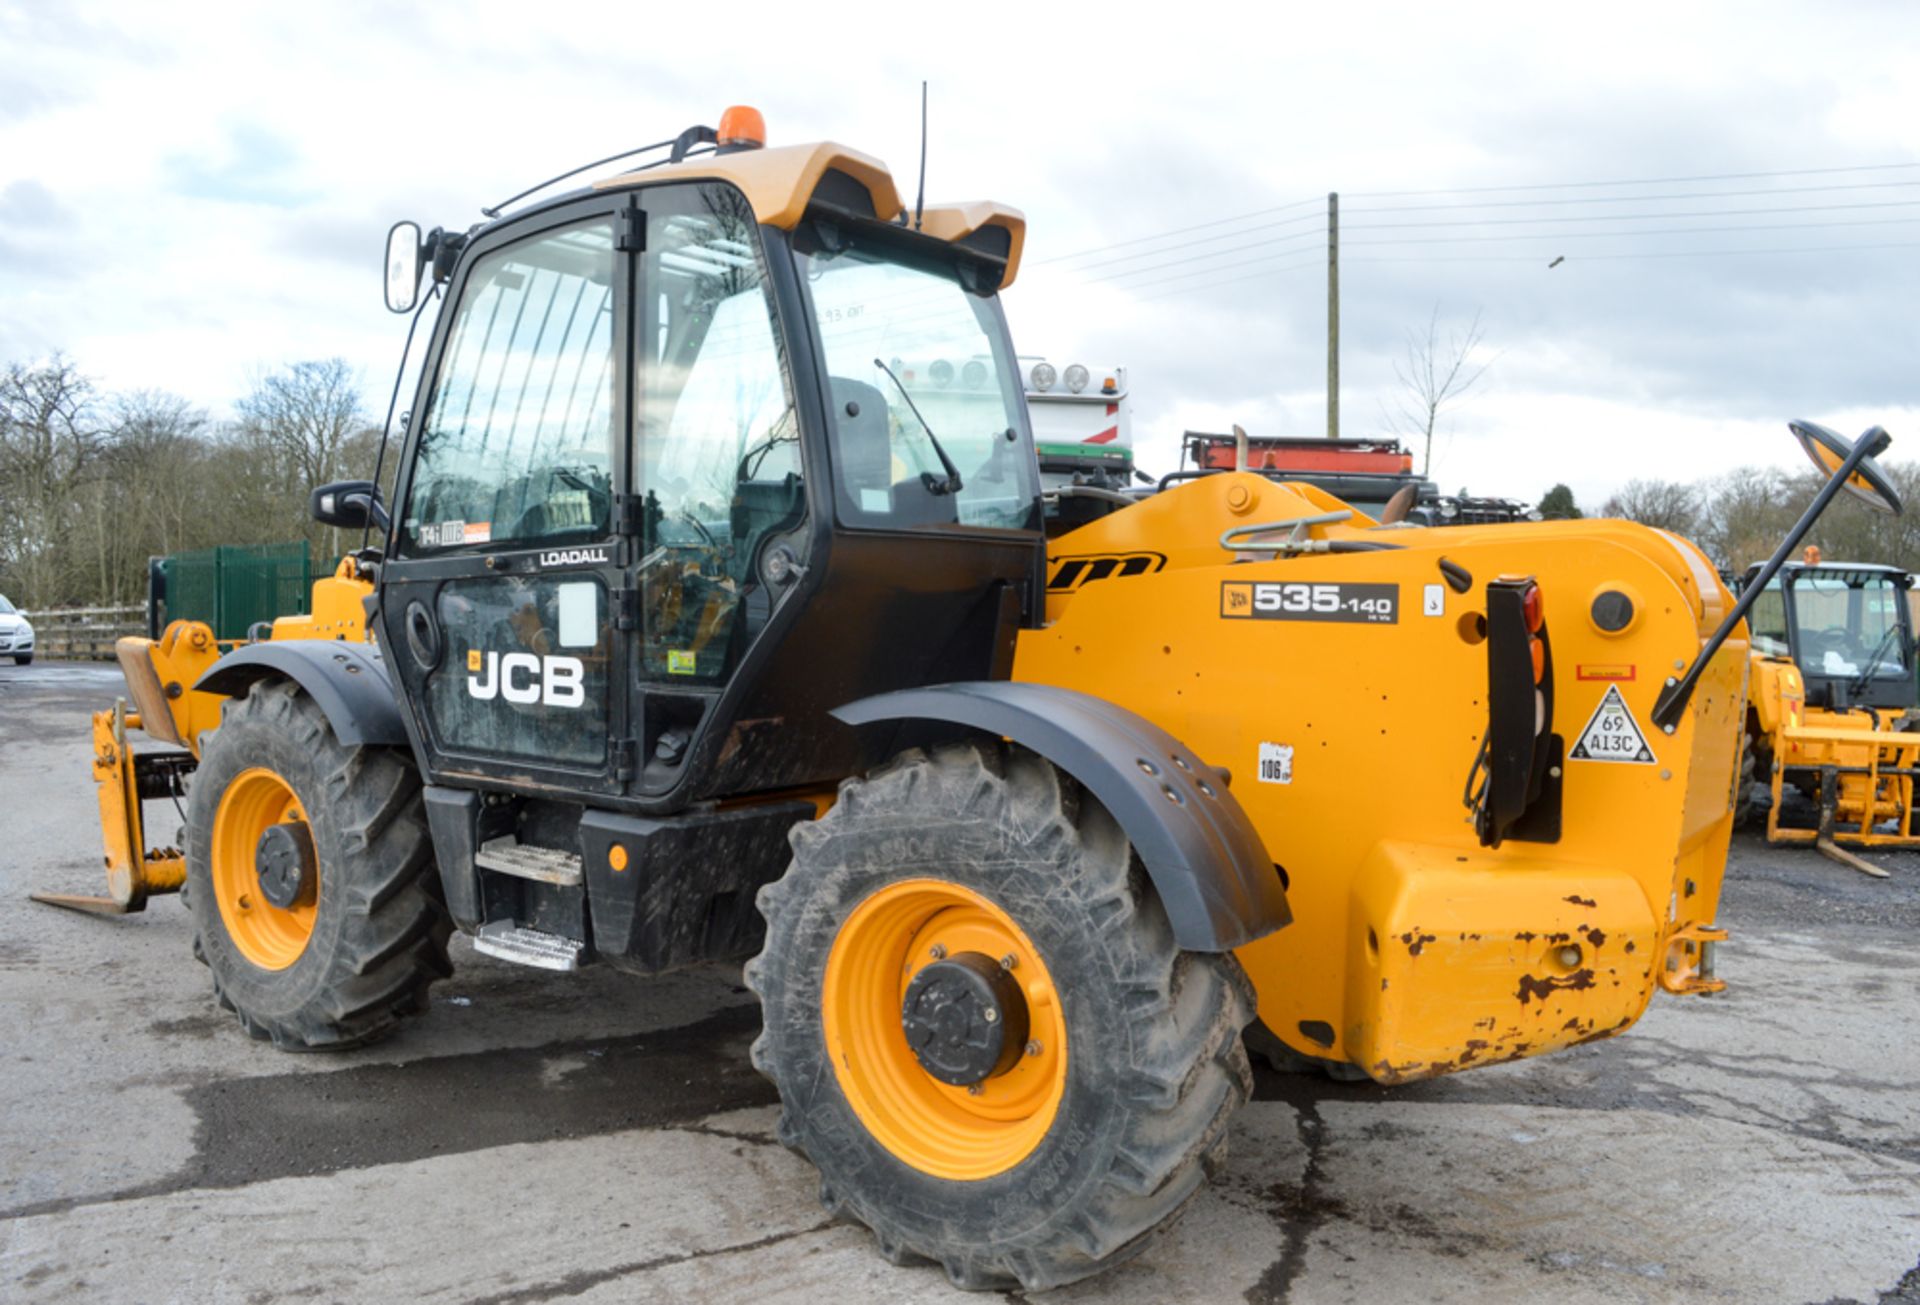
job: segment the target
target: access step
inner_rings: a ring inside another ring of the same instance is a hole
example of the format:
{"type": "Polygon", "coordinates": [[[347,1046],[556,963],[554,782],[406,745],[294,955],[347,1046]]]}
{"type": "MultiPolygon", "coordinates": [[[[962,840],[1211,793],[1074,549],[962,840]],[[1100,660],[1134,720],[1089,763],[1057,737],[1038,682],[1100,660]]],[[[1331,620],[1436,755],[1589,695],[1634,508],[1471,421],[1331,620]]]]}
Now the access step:
{"type": "Polygon", "coordinates": [[[525,879],[569,887],[578,886],[583,882],[581,857],[576,853],[522,844],[511,834],[483,842],[474,857],[481,868],[525,879]]]}
{"type": "Polygon", "coordinates": [[[525,927],[511,921],[497,921],[482,926],[473,939],[476,951],[504,960],[536,968],[566,972],[579,969],[584,944],[579,941],[525,927]]]}

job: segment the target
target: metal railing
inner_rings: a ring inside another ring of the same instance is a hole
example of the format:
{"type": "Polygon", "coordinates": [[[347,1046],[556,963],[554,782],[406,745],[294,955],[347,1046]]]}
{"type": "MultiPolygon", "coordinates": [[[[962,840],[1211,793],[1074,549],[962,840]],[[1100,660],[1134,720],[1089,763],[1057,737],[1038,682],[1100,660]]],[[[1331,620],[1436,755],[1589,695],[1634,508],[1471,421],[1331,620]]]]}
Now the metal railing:
{"type": "Polygon", "coordinates": [[[145,610],[139,605],[34,610],[28,618],[35,630],[36,640],[34,652],[36,657],[81,660],[109,661],[114,658],[114,645],[121,636],[145,634],[145,610]]]}

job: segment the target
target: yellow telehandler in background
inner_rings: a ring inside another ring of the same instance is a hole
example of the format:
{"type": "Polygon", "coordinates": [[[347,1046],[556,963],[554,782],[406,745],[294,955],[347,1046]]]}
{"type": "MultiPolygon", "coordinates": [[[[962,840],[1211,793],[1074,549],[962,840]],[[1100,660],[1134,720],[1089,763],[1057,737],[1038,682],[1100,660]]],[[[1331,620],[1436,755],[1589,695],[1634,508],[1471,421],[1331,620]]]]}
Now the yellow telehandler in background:
{"type": "MultiPolygon", "coordinates": [[[[1229,471],[1187,479],[1050,538],[1023,390],[999,295],[1019,272],[1026,222],[992,202],[907,206],[880,162],[832,142],[768,149],[758,113],[737,107],[641,169],[517,209],[461,235],[400,224],[389,239],[388,306],[415,313],[441,299],[402,444],[392,512],[370,480],[317,488],[317,519],[379,534],[316,593],[313,617],[222,656],[190,625],[122,648],[135,712],[108,714],[98,764],[117,908],[177,883],[180,855],[142,853],[139,798],[185,788],[184,885],[215,993],[250,1033],[291,1049],[359,1046],[423,1009],[456,927],[486,954],[561,972],[597,961],[641,974],[740,957],[765,1019],[752,1059],[780,1091],[779,1138],[818,1165],[828,1208],[869,1225],[888,1258],[931,1257],[961,1286],[1049,1288],[1137,1255],[1218,1167],[1251,1079],[1242,1033],[1252,1021],[1287,1052],[1396,1084],[1616,1035],[1661,991],[1707,992],[1746,700],[1745,612],[1692,545],[1631,523],[1592,520],[1430,529],[1379,523],[1317,489],[1229,471]],[[165,764],[126,753],[134,725],[175,748],[165,764]]],[[[1884,432],[1854,442],[1796,423],[1834,473],[1775,563],[1843,487],[1865,493],[1884,432]]]]}
{"type": "MultiPolygon", "coordinates": [[[[1920,734],[1913,727],[1920,703],[1910,599],[1912,576],[1895,566],[1825,561],[1810,547],[1804,560],[1787,564],[1760,590],[1749,615],[1752,664],[1740,807],[1750,805],[1754,781],[1766,784],[1771,800],[1766,819],[1766,837],[1774,843],[1814,843],[1825,855],[1872,876],[1886,877],[1887,872],[1838,845],[1839,841],[1865,848],[1908,848],[1920,845],[1912,820],[1915,775],[1920,773],[1920,734]],[[1794,828],[1782,823],[1787,793],[1801,793],[1816,805],[1813,828],[1794,828]]],[[[1754,586],[1758,565],[1743,580],[1742,588],[1754,586]]]]}

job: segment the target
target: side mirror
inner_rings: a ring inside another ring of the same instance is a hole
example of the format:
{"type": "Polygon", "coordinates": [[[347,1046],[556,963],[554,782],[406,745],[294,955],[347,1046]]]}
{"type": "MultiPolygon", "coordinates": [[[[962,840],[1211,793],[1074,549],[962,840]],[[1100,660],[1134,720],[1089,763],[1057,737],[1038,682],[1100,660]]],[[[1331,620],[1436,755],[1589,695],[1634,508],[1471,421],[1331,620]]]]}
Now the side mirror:
{"type": "Polygon", "coordinates": [[[413,221],[400,221],[391,228],[387,241],[385,272],[385,301],[390,311],[401,314],[411,311],[418,301],[422,256],[421,230],[413,221]]]}
{"type": "MultiPolygon", "coordinates": [[[[1789,423],[1790,429],[1816,467],[1826,476],[1832,477],[1854,452],[1855,444],[1829,429],[1814,423],[1796,420],[1789,423]]],[[[1869,453],[1861,457],[1843,484],[1845,490],[1877,511],[1900,516],[1903,506],[1898,493],[1869,453]]],[[[1885,431],[1876,426],[1861,436],[1860,443],[1870,445],[1885,437],[1885,431]]]]}
{"type": "Polygon", "coordinates": [[[380,500],[378,489],[372,480],[351,480],[330,483],[316,488],[310,496],[310,515],[318,523],[349,529],[364,528],[371,525],[381,530],[389,529],[390,518],[380,500]]]}

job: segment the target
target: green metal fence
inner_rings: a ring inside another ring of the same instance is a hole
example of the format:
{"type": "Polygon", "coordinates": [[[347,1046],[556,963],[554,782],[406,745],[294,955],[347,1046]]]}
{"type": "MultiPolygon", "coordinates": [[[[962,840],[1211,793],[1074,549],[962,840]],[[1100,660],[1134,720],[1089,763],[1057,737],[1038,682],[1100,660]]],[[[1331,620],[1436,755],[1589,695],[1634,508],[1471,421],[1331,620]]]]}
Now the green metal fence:
{"type": "Polygon", "coordinates": [[[313,566],[307,541],[289,543],[248,546],[223,546],[175,554],[158,560],[153,569],[149,623],[155,638],[169,621],[185,619],[202,621],[214,629],[217,640],[244,639],[255,624],[282,616],[308,613],[313,566]]]}

